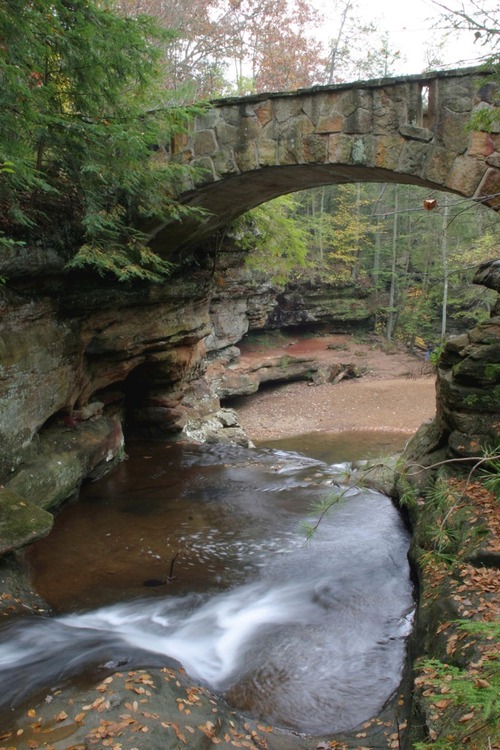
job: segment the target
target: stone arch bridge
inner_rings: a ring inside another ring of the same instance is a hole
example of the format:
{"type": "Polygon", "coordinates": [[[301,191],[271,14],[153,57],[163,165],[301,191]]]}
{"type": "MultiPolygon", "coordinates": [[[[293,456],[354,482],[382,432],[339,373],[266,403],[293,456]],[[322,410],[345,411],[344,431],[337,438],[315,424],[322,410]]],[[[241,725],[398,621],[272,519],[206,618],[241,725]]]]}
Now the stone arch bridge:
{"type": "Polygon", "coordinates": [[[196,243],[204,239],[245,211],[278,195],[321,185],[352,182],[398,182],[447,191],[479,200],[494,208],[500,208],[500,127],[493,133],[467,130],[471,115],[481,108],[492,108],[499,88],[475,68],[312,88],[292,92],[263,94],[215,101],[209,109],[193,123],[189,131],[163,151],[166,156],[201,169],[198,179],[179,188],[178,198],[185,204],[206,209],[209,213],[201,223],[183,222],[153,227],[151,243],[159,252],[196,243]]]}

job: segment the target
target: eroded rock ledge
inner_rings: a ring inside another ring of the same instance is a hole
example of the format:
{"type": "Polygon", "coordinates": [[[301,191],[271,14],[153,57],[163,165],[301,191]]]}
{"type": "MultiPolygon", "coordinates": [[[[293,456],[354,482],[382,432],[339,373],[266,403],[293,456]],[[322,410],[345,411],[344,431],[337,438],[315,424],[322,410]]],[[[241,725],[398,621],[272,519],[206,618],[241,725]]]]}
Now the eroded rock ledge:
{"type": "Polygon", "coordinates": [[[255,391],[263,381],[316,377],[320,365],[306,358],[292,358],[272,364],[266,361],[246,372],[240,365],[240,350],[235,346],[248,331],[267,327],[328,324],[335,330],[348,330],[371,318],[367,291],[354,287],[324,289],[313,279],[303,286],[278,287],[244,268],[244,253],[229,245],[215,251],[209,248],[196,252],[164,285],[120,284],[64,272],[64,260],[56,255],[19,249],[17,258],[10,254],[0,262],[0,270],[9,280],[0,290],[0,485],[0,507],[3,519],[18,517],[13,527],[4,525],[1,555],[47,533],[50,523],[36,508],[53,509],[76,493],[83,479],[98,475],[123,457],[124,434],[140,437],[198,441],[219,441],[249,445],[233,411],[221,408],[221,397],[255,391]],[[19,507],[32,509],[23,531],[19,522],[19,507]]]}

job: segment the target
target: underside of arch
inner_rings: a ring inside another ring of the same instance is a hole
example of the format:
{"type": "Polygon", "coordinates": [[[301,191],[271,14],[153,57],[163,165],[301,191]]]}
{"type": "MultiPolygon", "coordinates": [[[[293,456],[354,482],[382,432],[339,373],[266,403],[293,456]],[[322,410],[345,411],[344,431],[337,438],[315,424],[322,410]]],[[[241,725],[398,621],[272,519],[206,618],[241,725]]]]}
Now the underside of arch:
{"type": "Polygon", "coordinates": [[[433,190],[452,192],[464,195],[459,191],[452,191],[447,187],[413,175],[407,175],[379,168],[336,164],[310,165],[310,164],[269,167],[229,177],[223,180],[199,188],[186,195],[183,200],[184,205],[204,210],[204,217],[162,225],[152,234],[151,247],[163,255],[171,250],[189,247],[204,241],[245,212],[278,196],[325,185],[363,183],[394,183],[415,185],[433,190]]]}

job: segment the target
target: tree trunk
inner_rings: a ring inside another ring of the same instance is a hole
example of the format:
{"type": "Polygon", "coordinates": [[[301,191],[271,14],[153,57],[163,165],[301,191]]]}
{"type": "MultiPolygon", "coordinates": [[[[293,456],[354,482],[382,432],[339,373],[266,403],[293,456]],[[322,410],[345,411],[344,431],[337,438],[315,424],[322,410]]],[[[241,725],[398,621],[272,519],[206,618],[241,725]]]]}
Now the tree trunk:
{"type": "Polygon", "coordinates": [[[398,207],[399,209],[398,193],[399,187],[396,183],[394,195],[394,209],[393,222],[392,245],[391,279],[389,299],[389,309],[387,323],[386,337],[388,341],[392,341],[396,318],[396,312],[395,308],[397,284],[397,256],[398,234],[398,207]]]}
{"type": "Polygon", "coordinates": [[[448,197],[445,193],[444,201],[444,205],[441,240],[441,253],[443,268],[443,287],[442,304],[441,327],[441,339],[444,339],[446,335],[447,323],[448,286],[449,285],[448,262],[448,226],[450,210],[448,197]]]}

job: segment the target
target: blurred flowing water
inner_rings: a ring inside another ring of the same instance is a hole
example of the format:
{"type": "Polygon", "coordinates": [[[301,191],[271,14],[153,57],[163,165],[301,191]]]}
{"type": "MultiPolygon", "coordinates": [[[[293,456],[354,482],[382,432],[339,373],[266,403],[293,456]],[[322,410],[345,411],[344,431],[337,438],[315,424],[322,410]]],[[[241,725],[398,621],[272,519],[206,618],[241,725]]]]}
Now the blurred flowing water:
{"type": "Polygon", "coordinates": [[[33,582],[55,611],[54,616],[21,618],[0,630],[0,701],[11,706],[27,698],[31,690],[51,687],[92,668],[126,665],[136,667],[180,663],[192,678],[222,694],[231,705],[273,724],[313,734],[349,729],[377,713],[397,688],[400,680],[415,606],[407,561],[409,534],[390,499],[374,491],[341,485],[345,465],[340,444],[327,459],[342,456],[337,464],[325,459],[323,438],[322,459],[276,448],[247,449],[218,446],[140,444],[129,446],[129,459],[101,480],[83,488],[79,503],[65,509],[57,518],[53,532],[28,550],[33,582]],[[316,523],[319,514],[312,507],[338,491],[342,493],[310,540],[306,539],[303,522],[316,523]]]}

